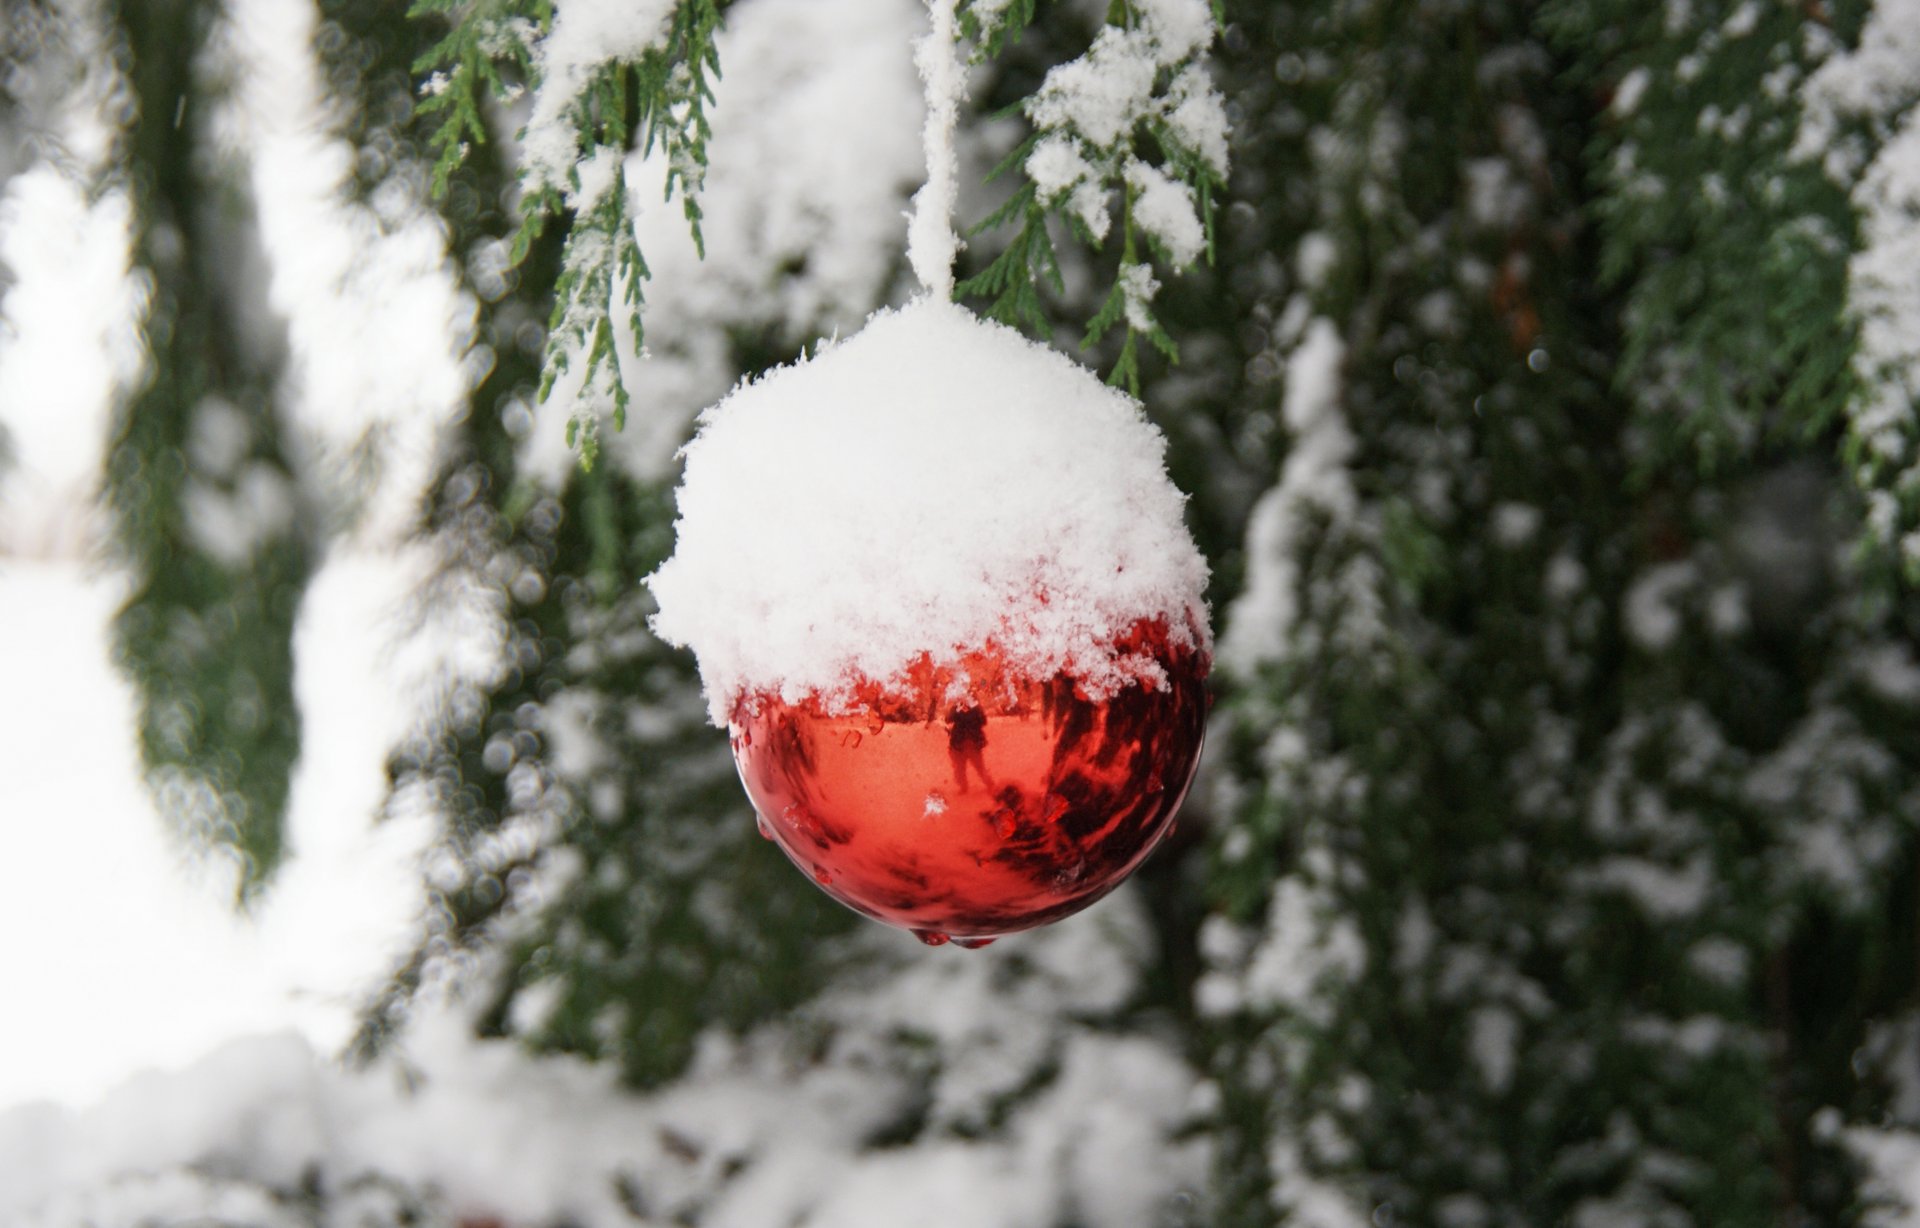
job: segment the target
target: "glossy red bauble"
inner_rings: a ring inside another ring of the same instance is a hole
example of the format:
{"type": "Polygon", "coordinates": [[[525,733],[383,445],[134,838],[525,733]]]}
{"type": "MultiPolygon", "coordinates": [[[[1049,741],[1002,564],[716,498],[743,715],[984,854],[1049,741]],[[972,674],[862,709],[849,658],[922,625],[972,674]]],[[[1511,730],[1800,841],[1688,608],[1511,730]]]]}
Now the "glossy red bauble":
{"type": "Polygon", "coordinates": [[[1041,679],[1018,676],[992,647],[965,656],[953,667],[936,668],[924,659],[902,685],[857,687],[852,702],[829,706],[816,696],[791,704],[772,694],[748,694],[737,703],[729,726],[734,756],[765,833],[832,896],[869,917],[912,930],[931,945],[953,940],[971,946],[1059,919],[1105,896],[1142,862],[1170,828],[1199,760],[1207,705],[1205,653],[1172,641],[1163,622],[1142,622],[1116,645],[1117,653],[1154,662],[1144,678],[1096,701],[1065,670],[1041,679]]]}

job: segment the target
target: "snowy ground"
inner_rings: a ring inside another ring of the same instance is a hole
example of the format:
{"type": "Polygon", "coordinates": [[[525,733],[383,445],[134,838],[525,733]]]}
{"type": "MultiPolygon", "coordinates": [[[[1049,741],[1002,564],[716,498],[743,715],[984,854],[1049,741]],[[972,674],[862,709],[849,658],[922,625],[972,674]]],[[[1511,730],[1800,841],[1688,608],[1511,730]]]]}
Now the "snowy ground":
{"type": "Polygon", "coordinates": [[[299,684],[309,728],[291,818],[296,853],[272,895],[249,917],[230,907],[230,878],[219,865],[195,862],[173,838],[141,786],[134,750],[132,695],[108,661],[105,626],[120,597],[118,578],[75,561],[0,559],[0,669],[14,698],[0,709],[0,801],[9,855],[0,862],[0,912],[12,1002],[0,1047],[0,1107],[38,1098],[82,1104],[144,1067],[181,1065],[235,1034],[291,1029],[330,1049],[345,1036],[355,995],[386,968],[417,904],[413,859],[420,828],[374,824],[387,722],[377,718],[400,707],[381,682],[381,608],[396,595],[396,567],[359,559],[329,567],[310,596],[299,645],[299,684]]]}

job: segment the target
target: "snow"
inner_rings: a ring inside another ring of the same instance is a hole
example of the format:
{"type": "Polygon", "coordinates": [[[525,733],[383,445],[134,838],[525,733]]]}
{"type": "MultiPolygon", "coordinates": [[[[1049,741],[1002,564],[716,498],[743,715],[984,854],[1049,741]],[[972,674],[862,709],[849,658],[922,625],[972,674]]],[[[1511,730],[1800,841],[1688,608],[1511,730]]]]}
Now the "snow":
{"type": "Polygon", "coordinates": [[[1870,488],[1870,517],[1880,537],[1899,550],[1909,565],[1920,564],[1920,531],[1899,524],[1894,492],[1909,494],[1920,479],[1920,444],[1913,425],[1912,407],[1920,394],[1920,105],[1920,4],[1890,2],[1873,7],[1855,48],[1834,53],[1803,86],[1803,118],[1794,153],[1799,157],[1819,160],[1831,178],[1848,189],[1859,218],[1859,244],[1848,265],[1848,301],[1860,329],[1855,365],[1865,388],[1849,405],[1850,429],[1870,470],[1880,471],[1870,488]],[[1844,135],[1847,124],[1865,120],[1877,138],[1877,151],[1869,163],[1863,142],[1844,135]]]}
{"type": "Polygon", "coordinates": [[[1069,136],[1050,134],[1038,141],[1025,164],[1025,172],[1037,190],[1043,202],[1050,202],[1096,173],[1094,168],[1083,155],[1079,140],[1069,136]]]}
{"type": "Polygon", "coordinates": [[[1198,217],[1193,193],[1186,185],[1171,179],[1157,169],[1134,158],[1125,167],[1125,180],[1134,191],[1133,218],[1144,232],[1163,246],[1172,265],[1177,268],[1190,264],[1205,251],[1205,231],[1198,217]]]}
{"type": "Polygon", "coordinates": [[[1339,913],[1329,891],[1296,875],[1282,878],[1274,889],[1263,929],[1254,934],[1214,918],[1203,938],[1208,950],[1208,969],[1195,984],[1195,1003],[1203,1015],[1217,1019],[1243,1011],[1280,1012],[1316,1024],[1326,1024],[1335,1005],[1330,990],[1357,979],[1367,965],[1367,948],[1352,918],[1339,913]]]}
{"type": "Polygon", "coordinates": [[[1205,0],[1156,0],[1139,6],[1139,24],[1133,28],[1104,26],[1084,56],[1051,68],[1025,109],[1038,130],[1074,131],[1096,148],[1111,152],[1128,142],[1138,124],[1164,121],[1175,135],[1219,174],[1225,175],[1227,126],[1223,101],[1200,66],[1188,63],[1211,43],[1214,33],[1212,14],[1205,0]],[[1165,94],[1155,96],[1156,78],[1164,69],[1179,69],[1165,94]]]}
{"type": "MultiPolygon", "coordinates": [[[[668,160],[660,153],[629,159],[627,171],[635,234],[654,277],[645,288],[645,354],[639,353],[622,311],[614,314],[616,341],[633,405],[625,432],[602,434],[606,455],[642,480],[666,479],[695,414],[725,395],[737,371],[729,336],[765,334],[787,346],[855,328],[892,290],[906,237],[905,204],[925,176],[921,130],[925,107],[911,52],[925,17],[917,0],[744,0],[730,9],[716,43],[724,74],[715,83],[703,204],[704,259],[690,237],[680,203],[663,199],[668,160]]],[[[583,357],[536,413],[523,443],[522,468],[556,487],[577,464],[562,425],[583,407],[576,398],[583,357]]]]}
{"type": "Polygon", "coordinates": [[[1262,496],[1251,514],[1247,537],[1247,572],[1244,588],[1230,608],[1221,643],[1221,663],[1247,676],[1264,664],[1279,659],[1287,649],[1297,612],[1299,575],[1294,553],[1307,518],[1318,513],[1339,520],[1352,516],[1357,500],[1347,468],[1356,444],[1339,408],[1344,345],[1330,320],[1315,319],[1289,360],[1281,416],[1294,437],[1277,484],[1262,496]]]}
{"type": "Polygon", "coordinates": [[[1144,263],[1123,263],[1118,270],[1118,282],[1122,294],[1124,315],[1131,328],[1148,332],[1154,325],[1150,304],[1160,288],[1159,280],[1153,276],[1151,265],[1144,263]]]}
{"type": "Polygon", "coordinates": [[[695,651],[716,725],[746,692],[776,689],[786,699],[844,694],[859,678],[890,682],[924,653],[939,663],[994,642],[1018,670],[1040,677],[1071,668],[1093,694],[1152,678],[1150,665],[1115,657],[1111,642],[1138,620],[1161,618],[1205,648],[1204,563],[1182,523],[1183,498],[1164,474],[1164,441],[1133,402],[1063,356],[951,304],[922,299],[897,312],[878,312],[856,337],[742,387],[702,417],[700,433],[686,448],[674,555],[647,582],[660,607],[653,626],[663,639],[695,651]]]}
{"type": "Polygon", "coordinates": [[[1095,147],[1112,147],[1118,144],[1150,110],[1156,73],[1163,61],[1160,47],[1145,29],[1129,31],[1117,26],[1104,27],[1084,57],[1051,68],[1027,108],[1029,118],[1041,129],[1074,129],[1095,147]]]}
{"type": "MultiPolygon", "coordinates": [[[[330,501],[352,505],[366,540],[398,540],[414,522],[420,493],[431,479],[440,432],[464,407],[469,378],[461,360],[473,330],[474,305],[459,289],[445,249],[443,227],[420,192],[389,183],[367,205],[349,202],[356,152],[327,126],[334,121],[314,53],[317,13],[303,0],[258,0],[235,8],[218,47],[237,88],[219,110],[220,139],[235,158],[245,157],[263,245],[274,253],[268,299],[292,343],[292,372],[281,391],[285,413],[297,428],[307,473],[318,473],[330,501]],[[380,462],[369,488],[361,474],[371,439],[380,462]]],[[[229,518],[240,525],[259,517],[245,535],[256,542],[270,536],[277,494],[257,480],[241,489],[248,503],[229,518]]]]}
{"type": "Polygon", "coordinates": [[[1673,644],[1683,628],[1683,618],[1678,602],[1697,580],[1696,568],[1691,562],[1682,560],[1650,566],[1630,584],[1622,600],[1625,625],[1630,637],[1647,652],[1662,652],[1673,644]]]}
{"type": "Polygon", "coordinates": [[[951,299],[954,286],[953,263],[960,244],[953,222],[957,157],[954,141],[960,103],[965,98],[965,76],[957,37],[956,0],[929,0],[930,31],[915,44],[915,62],[926,88],[926,113],[923,136],[928,181],[913,199],[913,214],[908,227],[908,260],[923,288],[935,299],[951,299]]]}
{"type": "Polygon", "coordinates": [[[231,912],[232,877],[220,863],[191,863],[147,798],[136,762],[131,694],[109,664],[105,623],[123,596],[119,580],[86,574],[73,562],[0,561],[0,671],[37,702],[0,710],[0,758],[12,766],[0,781],[0,813],[34,818],[9,828],[10,855],[0,867],[0,932],[47,938],[10,947],[9,975],[19,1000],[48,1005],[12,1013],[0,1065],[0,1106],[41,1096],[72,1104],[92,1099],[137,1068],[188,1061],[224,1036],[296,1025],[321,1044],[338,1044],[352,1027],[355,999],[383,973],[410,929],[418,898],[412,861],[426,833],[418,822],[376,823],[388,736],[410,710],[403,680],[374,652],[380,611],[399,599],[404,574],[373,562],[322,570],[298,630],[296,687],[308,716],[308,737],[296,780],[289,832],[295,853],[269,899],[249,918],[231,912]]]}
{"type": "Polygon", "coordinates": [[[400,1184],[457,1218],[610,1226],[634,1222],[615,1178],[660,1221],[702,1222],[718,1228],[995,1225],[1042,1228],[1065,1221],[1145,1228],[1205,1180],[1209,1155],[1204,1141],[1175,1141],[1211,1104],[1204,1087],[1168,1040],[1102,1030],[1098,1021],[1135,993],[1148,932],[1142,908],[1124,891],[1070,925],[1010,948],[954,958],[860,933],[848,953],[869,968],[787,1023],[732,1040],[714,1034],[681,1080],[644,1096],[621,1091],[611,1070],[568,1058],[533,1058],[506,1042],[473,1040],[458,1014],[435,1009],[416,1020],[400,1053],[358,1072],[325,1061],[305,1038],[283,1032],[238,1039],[175,1071],[138,1076],[85,1110],[32,1105],[0,1113],[0,1221],[39,1228],[85,1221],[120,1228],[166,1213],[179,1220],[237,1209],[275,1225],[276,1196],[311,1182],[333,1199],[373,1173],[400,1184]],[[903,1117],[925,1113],[926,1131],[912,1147],[871,1145],[903,1117]],[[921,1058],[933,1036],[943,1060],[929,1067],[921,1058]]]}
{"type": "Polygon", "coordinates": [[[531,111],[520,143],[529,190],[548,187],[565,192],[576,158],[578,139],[573,114],[596,73],[618,61],[632,61],[665,42],[675,7],[673,0],[555,0],[552,29],[535,44],[536,83],[531,111]]]}
{"type": "Polygon", "coordinates": [[[91,200],[86,183],[44,162],[13,177],[0,197],[0,263],[14,279],[0,303],[0,428],[17,463],[0,482],[0,554],[50,557],[75,551],[93,531],[99,514],[87,505],[104,447],[109,395],[134,377],[144,356],[135,324],[144,307],[144,293],[128,278],[130,206],[124,191],[110,190],[91,200]]]}
{"type": "Polygon", "coordinates": [[[1196,64],[1179,71],[1169,87],[1165,121],[1181,143],[1198,155],[1223,180],[1229,170],[1228,118],[1218,93],[1204,69],[1196,64]]]}
{"type": "Polygon", "coordinates": [[[1847,1147],[1864,1167],[1862,1204],[1867,1208],[1862,1221],[1869,1228],[1910,1228],[1920,1211],[1920,1133],[1910,1130],[1861,1128],[1844,1132],[1847,1147]]]}
{"type": "Polygon", "coordinates": [[[1503,1094],[1511,1084],[1518,1055],[1519,1022],[1514,1013],[1502,1007],[1487,1006],[1473,1010],[1468,1021],[1468,1051],[1487,1089],[1496,1095],[1503,1094]]]}

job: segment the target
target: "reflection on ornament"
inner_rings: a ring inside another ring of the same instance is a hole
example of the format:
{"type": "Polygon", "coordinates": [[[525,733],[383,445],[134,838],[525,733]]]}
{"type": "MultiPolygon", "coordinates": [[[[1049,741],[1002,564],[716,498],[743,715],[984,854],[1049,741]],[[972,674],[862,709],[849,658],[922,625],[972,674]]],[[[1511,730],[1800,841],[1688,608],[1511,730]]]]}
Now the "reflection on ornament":
{"type": "Polygon", "coordinates": [[[815,695],[791,704],[772,693],[749,693],[736,703],[730,725],[732,751],[765,833],[832,896],[869,917],[911,930],[929,945],[983,946],[998,936],[1046,924],[1084,908],[1112,890],[1143,861],[1169,829],[1192,779],[1203,739],[1208,659],[1189,636],[1170,636],[1164,620],[1141,621],[1113,645],[1116,660],[1135,663],[1137,680],[1104,697],[1090,697],[1069,670],[1041,679],[1022,678],[991,646],[938,669],[925,656],[892,688],[868,683],[830,704],[815,695]]]}

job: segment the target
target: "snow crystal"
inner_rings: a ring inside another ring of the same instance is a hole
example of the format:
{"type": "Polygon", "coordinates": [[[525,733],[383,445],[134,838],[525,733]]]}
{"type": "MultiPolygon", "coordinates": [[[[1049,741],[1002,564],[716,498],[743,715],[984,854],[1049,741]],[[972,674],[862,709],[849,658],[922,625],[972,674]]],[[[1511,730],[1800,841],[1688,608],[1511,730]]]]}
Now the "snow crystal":
{"type": "Polygon", "coordinates": [[[665,40],[674,8],[673,0],[560,0],[554,6],[553,28],[538,42],[535,56],[538,84],[521,144],[529,186],[565,190],[575,162],[578,135],[573,112],[597,71],[617,61],[636,60],[665,40]]]}
{"type": "Polygon", "coordinates": [[[1154,167],[1135,159],[1129,161],[1125,169],[1125,180],[1134,191],[1133,217],[1146,233],[1164,246],[1171,264],[1177,267],[1186,266],[1205,250],[1205,231],[1197,215],[1193,193],[1186,185],[1171,179],[1154,167]]]}
{"type": "Polygon", "coordinates": [[[1207,569],[1181,521],[1183,498],[1164,475],[1163,440],[1134,403],[1064,357],[946,303],[924,298],[897,312],[878,312],[855,338],[740,388],[703,416],[700,434],[686,447],[675,555],[647,581],[660,607],[653,624],[664,640],[695,650],[716,724],[746,691],[775,688],[788,700],[840,693],[859,677],[888,682],[926,653],[938,663],[993,641],[1022,670],[1041,677],[1071,667],[1096,693],[1133,680],[1111,641],[1138,620],[1162,618],[1207,648],[1201,595],[1207,569]]]}

